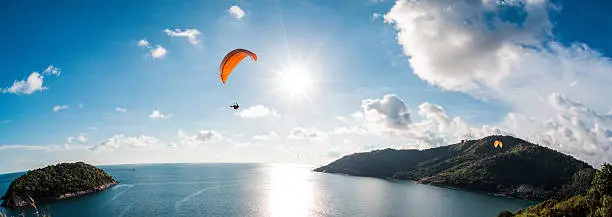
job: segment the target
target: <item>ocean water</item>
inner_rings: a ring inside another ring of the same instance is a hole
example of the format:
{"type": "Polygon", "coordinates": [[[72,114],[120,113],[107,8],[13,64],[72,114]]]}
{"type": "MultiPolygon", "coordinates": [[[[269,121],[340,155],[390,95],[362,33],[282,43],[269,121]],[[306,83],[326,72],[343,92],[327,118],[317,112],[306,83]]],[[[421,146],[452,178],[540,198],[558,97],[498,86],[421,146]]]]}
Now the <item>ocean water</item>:
{"type": "MultiPolygon", "coordinates": [[[[415,217],[493,217],[503,210],[516,210],[534,204],[533,202],[498,197],[465,191],[449,189],[409,182],[398,182],[372,178],[357,177],[311,172],[312,167],[278,164],[150,164],[148,165],[121,165],[100,167],[117,179],[119,184],[103,192],[46,204],[39,206],[54,217],[75,216],[115,217],[128,216],[212,216],[216,217],[229,216],[244,217],[248,216],[287,217],[325,216],[370,217],[382,216],[415,217]]],[[[12,180],[23,173],[0,175],[0,191],[4,194],[12,180]]],[[[5,214],[17,216],[18,212],[0,209],[5,214]]],[[[26,216],[31,216],[31,210],[25,210],[26,216]]]]}

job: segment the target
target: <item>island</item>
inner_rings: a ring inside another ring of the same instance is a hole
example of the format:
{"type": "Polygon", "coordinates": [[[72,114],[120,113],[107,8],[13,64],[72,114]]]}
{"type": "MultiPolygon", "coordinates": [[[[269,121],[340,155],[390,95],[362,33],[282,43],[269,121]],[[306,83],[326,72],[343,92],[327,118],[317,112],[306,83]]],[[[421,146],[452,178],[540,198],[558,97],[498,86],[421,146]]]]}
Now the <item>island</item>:
{"type": "Polygon", "coordinates": [[[64,199],[92,193],[102,191],[119,183],[104,171],[91,165],[81,162],[75,163],[61,163],[29,171],[16,179],[11,183],[5,195],[1,198],[3,201],[1,206],[11,208],[30,206],[32,201],[36,204],[64,199]]]}
{"type": "Polygon", "coordinates": [[[548,199],[562,199],[586,193],[596,171],[592,166],[569,155],[510,136],[494,135],[475,140],[465,140],[455,144],[423,150],[404,150],[386,149],[348,155],[314,170],[320,172],[391,179],[410,180],[432,185],[476,191],[503,196],[542,202],[548,199]],[[502,142],[503,146],[498,148],[493,145],[496,140],[502,142]]]}

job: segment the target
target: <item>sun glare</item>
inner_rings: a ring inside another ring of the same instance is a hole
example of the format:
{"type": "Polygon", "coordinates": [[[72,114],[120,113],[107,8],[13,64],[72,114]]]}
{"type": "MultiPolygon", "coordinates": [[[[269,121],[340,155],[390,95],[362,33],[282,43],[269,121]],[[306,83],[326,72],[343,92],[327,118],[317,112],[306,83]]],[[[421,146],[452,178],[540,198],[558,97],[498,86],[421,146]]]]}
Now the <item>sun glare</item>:
{"type": "Polygon", "coordinates": [[[285,71],[280,73],[280,80],[283,90],[287,92],[292,96],[298,95],[303,96],[307,94],[312,88],[312,80],[309,74],[304,68],[300,67],[290,67],[285,71]]]}
{"type": "Polygon", "coordinates": [[[312,90],[313,86],[313,81],[310,73],[305,67],[298,65],[291,65],[282,69],[281,69],[278,75],[279,83],[281,91],[285,92],[289,94],[290,98],[303,97],[308,98],[307,94],[312,90]]]}

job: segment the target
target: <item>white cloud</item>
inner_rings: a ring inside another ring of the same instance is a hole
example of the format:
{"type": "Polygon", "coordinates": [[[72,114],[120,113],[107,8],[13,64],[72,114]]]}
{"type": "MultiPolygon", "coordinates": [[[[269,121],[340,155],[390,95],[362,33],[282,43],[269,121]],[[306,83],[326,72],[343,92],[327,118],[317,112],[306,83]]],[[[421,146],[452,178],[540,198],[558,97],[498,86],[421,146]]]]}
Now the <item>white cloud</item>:
{"type": "Polygon", "coordinates": [[[52,110],[54,111],[52,112],[56,112],[62,110],[71,108],[67,105],[55,105],[52,110]]]}
{"type": "Polygon", "coordinates": [[[148,40],[144,39],[140,39],[137,44],[139,47],[143,47],[148,49],[148,55],[149,55],[154,59],[159,59],[164,58],[167,53],[167,50],[163,47],[160,45],[155,45],[155,47],[153,47],[151,43],[148,40]]]}
{"type": "Polygon", "coordinates": [[[6,120],[4,120],[0,122],[2,124],[8,124],[13,120],[8,119],[6,120]]]}
{"type": "Polygon", "coordinates": [[[244,109],[237,113],[235,114],[243,118],[258,118],[270,116],[280,118],[281,116],[278,112],[262,105],[255,105],[257,106],[252,106],[248,108],[244,109]]]}
{"type": "Polygon", "coordinates": [[[138,136],[134,137],[127,137],[122,134],[120,134],[109,138],[91,147],[90,150],[95,151],[106,150],[111,151],[122,148],[143,148],[152,147],[156,146],[161,145],[160,140],[155,137],[143,135],[138,136]]]}
{"type": "Polygon", "coordinates": [[[429,83],[446,89],[462,91],[478,98],[502,100],[517,111],[532,116],[549,116],[555,112],[547,103],[545,97],[553,93],[560,93],[588,104],[599,110],[610,109],[610,104],[601,98],[612,98],[612,91],[608,91],[612,78],[612,64],[609,58],[603,56],[582,43],[572,43],[568,46],[553,40],[552,30],[553,25],[548,16],[552,4],[546,0],[530,1],[525,0],[507,1],[502,5],[498,5],[499,1],[484,1],[474,5],[466,1],[453,1],[431,0],[429,1],[397,1],[394,6],[384,17],[387,22],[392,24],[398,31],[397,39],[409,60],[414,73],[420,78],[429,83]],[[504,11],[518,12],[526,15],[519,25],[499,18],[504,11]]]}
{"type": "Polygon", "coordinates": [[[402,129],[407,127],[411,123],[410,114],[410,110],[402,99],[393,94],[387,94],[389,95],[384,95],[382,99],[370,99],[362,100],[362,107],[364,116],[366,120],[371,123],[383,125],[387,127],[398,129],[402,129]]]}
{"type": "Polygon", "coordinates": [[[229,8],[231,9],[228,9],[228,12],[233,18],[240,19],[245,16],[245,12],[239,7],[235,5],[234,5],[229,8]]]}
{"type": "Polygon", "coordinates": [[[90,130],[98,130],[98,127],[93,126],[91,127],[87,128],[90,130]]]}
{"type": "Polygon", "coordinates": [[[610,162],[612,158],[612,112],[602,114],[587,107],[580,102],[572,100],[561,94],[550,94],[548,102],[555,111],[556,117],[545,120],[540,120],[526,117],[523,115],[511,113],[506,118],[504,122],[505,126],[518,134],[527,138],[530,140],[560,151],[571,154],[598,167],[604,161],[610,162]]]}
{"type": "Polygon", "coordinates": [[[486,125],[471,125],[465,122],[459,117],[450,117],[441,106],[427,102],[420,104],[416,113],[421,118],[420,122],[411,122],[403,127],[399,128],[394,125],[371,125],[372,119],[365,118],[361,124],[335,128],[333,134],[366,134],[371,133],[401,138],[407,140],[406,148],[428,148],[452,144],[464,139],[476,139],[491,135],[508,135],[517,137],[570,154],[595,166],[599,165],[603,162],[612,160],[612,111],[604,114],[597,112],[581,103],[573,100],[561,94],[554,93],[548,97],[548,104],[554,111],[555,117],[550,119],[530,118],[521,114],[511,113],[501,122],[490,126],[486,125]]]}
{"type": "Polygon", "coordinates": [[[54,65],[50,65],[43,71],[42,75],[52,75],[59,76],[61,73],[60,69],[53,66],[54,65]]]}
{"type": "Polygon", "coordinates": [[[305,140],[317,142],[323,142],[327,141],[328,136],[329,135],[313,127],[308,128],[296,127],[289,132],[288,138],[293,139],[305,140]]]}
{"type": "Polygon", "coordinates": [[[184,37],[192,44],[198,44],[199,42],[197,38],[197,37],[202,34],[196,29],[185,29],[187,30],[175,29],[176,30],[165,29],[164,32],[167,33],[168,36],[177,37],[184,37]]]}
{"type": "Polygon", "coordinates": [[[277,132],[271,131],[270,132],[262,134],[260,134],[253,136],[253,139],[256,140],[268,140],[273,138],[277,138],[278,136],[277,132]]]}
{"type": "Polygon", "coordinates": [[[2,93],[24,94],[28,95],[38,91],[46,90],[47,88],[43,86],[43,76],[36,72],[33,72],[26,80],[16,81],[14,81],[13,85],[10,87],[2,89],[2,93]]]}
{"type": "Polygon", "coordinates": [[[12,86],[5,88],[1,89],[1,93],[9,93],[21,95],[22,94],[28,95],[33,93],[37,91],[42,91],[48,89],[47,87],[43,86],[44,76],[49,75],[55,75],[56,77],[61,74],[60,70],[52,65],[50,65],[44,70],[42,74],[37,72],[33,72],[25,79],[27,80],[14,81],[12,86]]]}
{"type": "Polygon", "coordinates": [[[128,110],[125,108],[117,107],[116,106],[115,111],[120,112],[125,112],[128,110]]]}
{"type": "Polygon", "coordinates": [[[149,50],[150,54],[151,55],[153,59],[157,59],[164,58],[167,52],[165,48],[160,45],[156,45],[156,47],[149,50]]]}
{"type": "Polygon", "coordinates": [[[198,134],[192,135],[188,135],[181,130],[179,130],[177,134],[177,136],[179,139],[181,144],[185,146],[189,146],[200,145],[207,143],[212,143],[220,141],[223,138],[221,134],[216,131],[212,130],[202,130],[197,133],[198,134]]]}
{"type": "Polygon", "coordinates": [[[87,141],[87,138],[83,135],[78,135],[80,136],[74,137],[72,136],[67,138],[67,141],[68,143],[72,143],[75,139],[80,142],[83,143],[87,141]]]}
{"type": "Polygon", "coordinates": [[[149,41],[145,39],[142,39],[138,41],[137,45],[140,47],[150,47],[150,43],[149,41]]]}
{"type": "Polygon", "coordinates": [[[171,118],[172,116],[172,114],[164,114],[158,110],[154,110],[149,116],[149,117],[157,119],[164,119],[171,118]]]}

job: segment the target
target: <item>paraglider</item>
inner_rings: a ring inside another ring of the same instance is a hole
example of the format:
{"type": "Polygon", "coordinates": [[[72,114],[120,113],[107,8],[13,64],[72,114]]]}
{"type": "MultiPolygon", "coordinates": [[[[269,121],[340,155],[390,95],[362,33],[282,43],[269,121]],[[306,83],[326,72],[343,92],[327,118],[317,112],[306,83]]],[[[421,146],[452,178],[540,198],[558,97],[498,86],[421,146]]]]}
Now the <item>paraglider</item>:
{"type": "Polygon", "coordinates": [[[244,49],[235,49],[227,54],[222,61],[220,65],[219,72],[219,76],[222,83],[224,84],[226,83],[229,76],[232,72],[235,67],[246,57],[249,56],[255,61],[257,61],[257,56],[254,52],[244,49]]]}
{"type": "Polygon", "coordinates": [[[497,140],[494,142],[494,146],[496,149],[499,145],[499,148],[502,148],[502,144],[503,146],[502,142],[501,142],[497,140]]]}
{"type": "MultiPolygon", "coordinates": [[[[251,57],[252,60],[257,61],[257,56],[254,52],[244,49],[236,49],[231,51],[225,56],[220,65],[219,70],[219,77],[222,83],[225,84],[230,75],[233,71],[233,70],[242,60],[248,56],[251,57]]],[[[229,106],[235,110],[239,108],[238,102],[233,105],[229,106]]]]}

